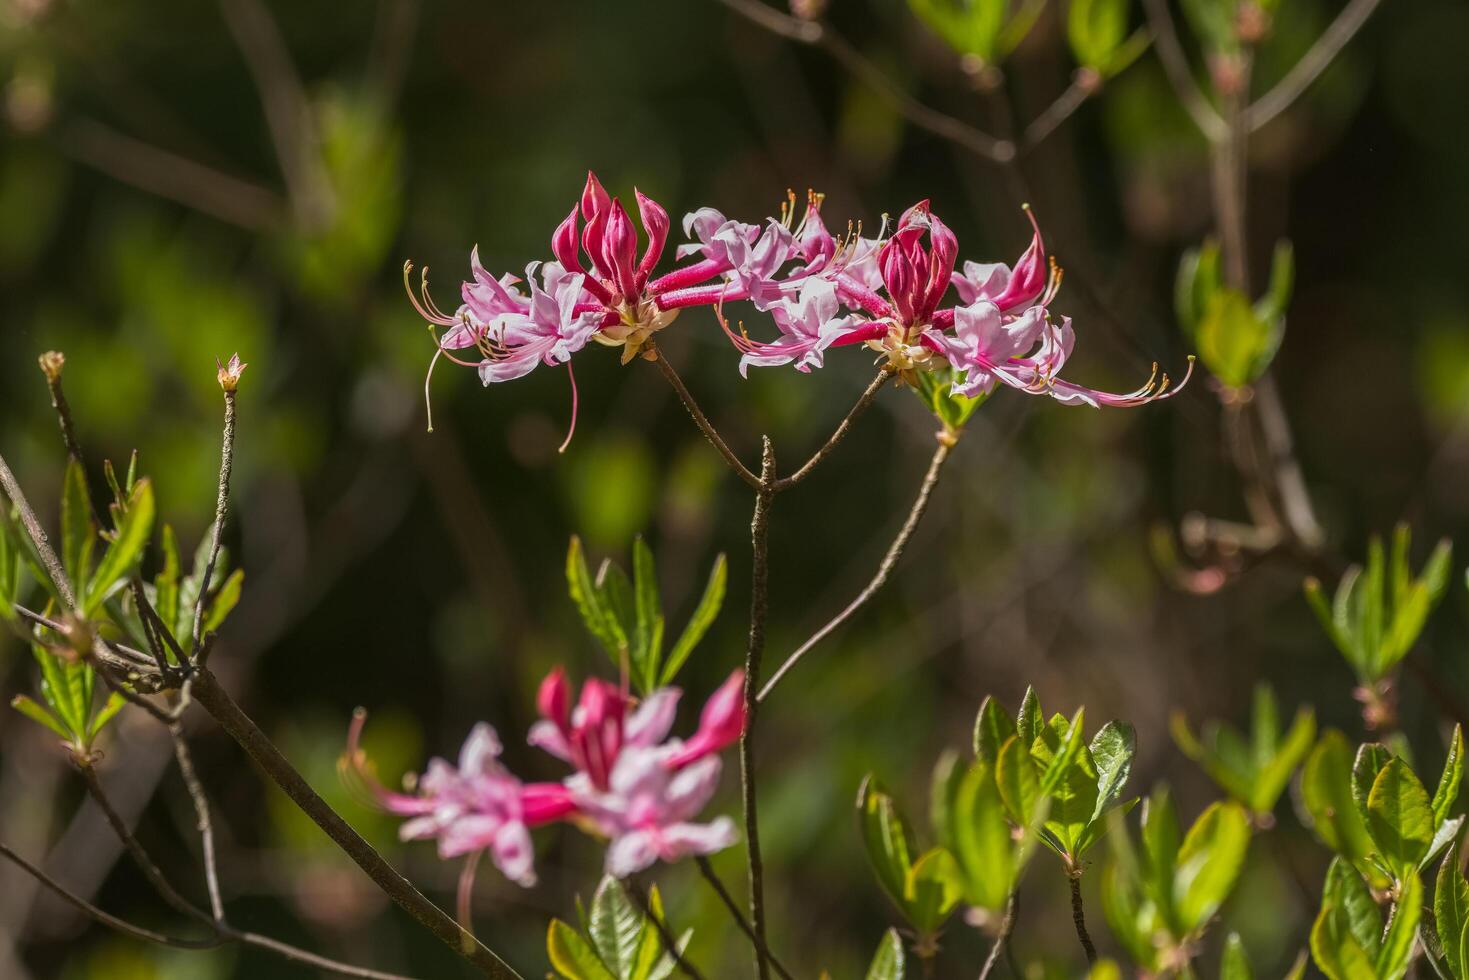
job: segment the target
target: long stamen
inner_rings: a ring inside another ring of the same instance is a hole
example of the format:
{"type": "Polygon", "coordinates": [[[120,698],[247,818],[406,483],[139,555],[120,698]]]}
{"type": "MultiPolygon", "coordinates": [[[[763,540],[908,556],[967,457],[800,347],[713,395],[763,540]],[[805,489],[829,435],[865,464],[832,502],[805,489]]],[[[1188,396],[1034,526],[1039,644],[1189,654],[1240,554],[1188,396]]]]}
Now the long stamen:
{"type": "Polygon", "coordinates": [[[428,291],[428,275],[429,269],[426,265],[421,271],[420,282],[420,292],[428,309],[438,317],[443,318],[448,317],[437,306],[428,291]]]}
{"type": "Polygon", "coordinates": [[[570,426],[563,442],[558,449],[558,454],[564,453],[568,447],[575,432],[579,401],[577,385],[570,360],[566,364],[571,386],[572,400],[572,409],[570,426]]]}
{"type": "MultiPolygon", "coordinates": [[[[454,318],[448,317],[430,303],[428,308],[415,294],[410,279],[413,266],[411,261],[406,261],[404,265],[404,286],[411,303],[419,314],[427,321],[443,326],[454,326],[458,321],[454,318]]],[[[424,295],[427,299],[426,289],[427,283],[427,267],[423,271],[424,295]]]]}
{"type": "Polygon", "coordinates": [[[431,379],[437,362],[444,351],[442,347],[437,347],[435,354],[431,359],[425,378],[424,391],[427,419],[427,432],[431,434],[434,430],[432,422],[431,379]]]}

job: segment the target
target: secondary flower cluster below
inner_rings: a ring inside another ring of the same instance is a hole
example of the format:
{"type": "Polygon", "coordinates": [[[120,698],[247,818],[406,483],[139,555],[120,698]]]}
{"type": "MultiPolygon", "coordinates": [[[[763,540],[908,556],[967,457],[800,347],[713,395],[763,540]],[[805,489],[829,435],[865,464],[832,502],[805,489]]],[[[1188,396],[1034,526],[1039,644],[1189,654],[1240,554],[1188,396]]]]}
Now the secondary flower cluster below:
{"type": "Polygon", "coordinates": [[[687,306],[712,306],[741,357],[740,368],[791,365],[804,372],[822,366],[828,349],[860,345],[875,351],[900,373],[949,369],[954,394],[974,397],[991,393],[998,384],[1070,404],[1132,406],[1173,394],[1167,375],[1153,377],[1136,391],[1120,394],[1091,389],[1059,378],[1076,340],[1070,318],[1049,312],[1060,284],[1060,271],[1048,258],[1032,214],[1033,240],[1014,265],[958,261],[957,237],[924,200],[908,209],[891,230],[869,239],[856,230],[834,237],[823,221],[820,195],[810,193],[803,218],[796,224],[795,198],[761,226],[731,219],[713,208],[698,208],[682,221],[687,242],[676,247],[674,269],[655,278],[671,230],[667,210],[635,190],[643,235],[625,207],[590,173],[581,197],[551,236],[553,260],[528,264],[524,277],[488,274],[475,251],[471,255],[472,280],[462,284],[462,306],[447,315],[428,296],[426,278],[410,299],[436,332],[436,354],[475,368],[486,385],[522,377],[540,364],[559,365],[591,342],[622,348],[624,362],[646,351],[651,340],[687,306]],[[780,335],[765,342],[729,328],[722,311],[726,304],[745,301],[770,317],[780,335]]]}
{"type": "Polygon", "coordinates": [[[523,783],[500,762],[502,746],[493,726],[478,723],[462,746],[457,766],[436,757],[408,792],[391,792],[376,779],[359,742],[366,715],[359,711],[352,724],[341,771],[351,784],[386,812],[407,818],[399,833],[404,840],[435,839],[443,859],[489,853],[504,876],[526,887],[536,883],[531,828],[559,821],[569,822],[607,840],[606,871],[621,878],[661,861],[675,861],[687,855],[713,853],[736,842],[735,824],[725,815],[703,824],[694,820],[716,790],[721,770],[720,752],[744,732],[743,671],[735,672],[705,703],[696,733],[686,741],[669,737],[681,692],[673,687],[660,688],[635,705],[624,689],[595,678],[585,681],[574,707],[566,675],[559,667],[544,679],[536,701],[540,718],[530,730],[528,741],[574,767],[573,773],[560,783],[523,783]]]}

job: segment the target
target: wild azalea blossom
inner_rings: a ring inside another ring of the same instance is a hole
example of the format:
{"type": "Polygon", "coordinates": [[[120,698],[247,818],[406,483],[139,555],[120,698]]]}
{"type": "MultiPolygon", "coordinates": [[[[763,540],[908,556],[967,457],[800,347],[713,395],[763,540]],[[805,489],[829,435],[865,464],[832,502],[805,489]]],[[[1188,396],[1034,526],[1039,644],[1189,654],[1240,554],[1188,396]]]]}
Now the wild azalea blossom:
{"type": "Polygon", "coordinates": [[[597,679],[587,680],[573,709],[565,673],[559,667],[543,681],[537,703],[542,719],[532,727],[528,741],[572,765],[575,771],[561,783],[522,783],[500,763],[501,744],[492,726],[477,724],[461,750],[457,766],[435,758],[410,793],[390,792],[376,779],[359,742],[366,715],[355,715],[341,767],[345,778],[382,810],[407,819],[399,830],[403,840],[435,839],[442,858],[468,856],[470,868],[481,853],[488,852],[504,876],[526,887],[535,884],[531,828],[565,820],[608,839],[607,871],[621,877],[660,861],[674,861],[691,854],[708,854],[735,843],[735,827],[727,816],[705,824],[693,821],[716,790],[721,767],[718,754],[743,732],[742,671],[731,676],[705,704],[697,732],[687,741],[669,737],[681,692],[675,687],[659,688],[635,706],[622,688],[597,679]]]}
{"type": "MultiPolygon", "coordinates": [[[[429,299],[425,278],[412,302],[433,329],[443,328],[436,353],[477,369],[485,385],[523,376],[540,364],[564,364],[590,342],[622,348],[624,363],[632,359],[687,306],[712,306],[741,356],[740,368],[792,365],[802,372],[823,366],[828,349],[864,344],[911,382],[914,372],[952,368],[952,391],[969,397],[987,394],[1000,384],[1069,404],[1132,406],[1176,393],[1157,371],[1139,390],[1121,395],[1095,390],[1059,378],[1076,340],[1069,317],[1052,318],[1049,309],[1060,285],[1060,270],[1048,259],[1033,215],[1033,240],[1014,266],[966,261],[958,270],[958,239],[923,200],[906,211],[892,230],[873,239],[852,231],[837,238],[822,222],[820,194],[809,194],[803,219],[795,224],[795,196],[762,226],[732,220],[713,208],[699,208],[682,221],[687,242],[675,250],[678,266],[660,277],[652,276],[666,246],[670,224],[666,209],[635,190],[644,246],[629,212],[590,173],[580,199],[551,237],[552,261],[528,265],[524,281],[512,275],[491,276],[471,254],[472,280],[462,286],[463,303],[451,317],[429,299]],[[722,313],[725,304],[744,301],[770,316],[781,336],[766,343],[730,329],[722,313]],[[480,359],[468,361],[454,352],[473,347],[480,359]]],[[[576,402],[573,378],[573,430],[576,402]]]]}

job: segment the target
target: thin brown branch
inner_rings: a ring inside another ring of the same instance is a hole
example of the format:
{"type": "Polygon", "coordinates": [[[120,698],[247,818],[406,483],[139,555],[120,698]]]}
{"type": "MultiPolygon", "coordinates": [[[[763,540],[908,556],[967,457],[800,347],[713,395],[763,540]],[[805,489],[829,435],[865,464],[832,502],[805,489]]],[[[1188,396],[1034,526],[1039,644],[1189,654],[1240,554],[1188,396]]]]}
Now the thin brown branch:
{"type": "Polygon", "coordinates": [[[979,974],[978,980],[987,980],[1005,949],[1013,932],[1018,914],[1018,892],[1012,892],[1006,907],[999,932],[992,946],[979,974]]]}
{"type": "MultiPolygon", "coordinates": [[[[110,644],[106,649],[106,655],[98,656],[99,660],[125,675],[138,670],[155,671],[156,665],[148,655],[129,646],[118,644],[110,644]]],[[[64,633],[66,629],[65,624],[18,604],[12,606],[19,616],[29,621],[57,632],[64,633]]]]}
{"type": "Polygon", "coordinates": [[[298,220],[308,229],[320,227],[330,216],[334,206],[332,190],[321,156],[311,107],[282,35],[268,8],[259,0],[221,0],[221,9],[227,25],[245,61],[258,93],[274,148],[298,220]]]}
{"type": "Polygon", "coordinates": [[[1079,109],[1100,87],[1100,79],[1092,69],[1078,69],[1069,86],[1042,112],[1031,121],[1024,131],[1021,152],[1028,153],[1046,139],[1079,109]]]}
{"type": "Polygon", "coordinates": [[[1168,0],[1143,0],[1146,16],[1154,36],[1156,49],[1167,76],[1179,100],[1204,136],[1213,143],[1225,138],[1225,121],[1211,104],[1198,84],[1179,39],[1168,5],[1168,0]]]}
{"type": "Polygon", "coordinates": [[[1080,886],[1081,877],[1080,869],[1068,872],[1073,924],[1089,965],[1095,964],[1098,957],[1097,950],[1090,936],[1086,925],[1083,901],[1080,886]]]}
{"type": "MultiPolygon", "coordinates": [[[[76,608],[77,601],[66,573],[40,522],[4,458],[0,455],[0,488],[18,511],[22,523],[32,541],[56,592],[68,608],[76,608]]],[[[65,628],[57,624],[54,628],[64,632],[65,628]]]]}
{"type": "Polygon", "coordinates": [[[98,529],[106,528],[85,478],[85,466],[81,446],[77,436],[69,404],[64,393],[61,378],[65,360],[64,355],[58,351],[49,351],[39,356],[39,363],[52,399],[52,406],[57,415],[60,431],[69,458],[84,474],[82,482],[85,499],[94,523],[98,529]]]}
{"type": "Polygon", "coordinates": [[[864,83],[914,125],[952,142],[981,158],[994,163],[1006,163],[1015,157],[1015,146],[1011,141],[998,139],[957,118],[938,111],[922,103],[903,89],[846,39],[826,25],[790,16],[756,0],[718,0],[726,7],[774,34],[795,42],[825,50],[851,74],[864,83]]]}
{"type": "Polygon", "coordinates": [[[220,924],[224,922],[225,914],[218,877],[214,837],[210,807],[194,768],[191,754],[184,736],[181,724],[176,722],[169,727],[179,769],[196,814],[196,829],[200,836],[205,878],[213,919],[220,924]]]}
{"type": "Polygon", "coordinates": [[[758,935],[742,912],[738,904],[714,870],[708,858],[703,855],[697,855],[696,862],[702,875],[727,909],[739,928],[758,950],[761,946],[773,969],[785,980],[793,980],[792,975],[758,935]]]}
{"type": "Polygon", "coordinates": [[[692,396],[676,371],[657,347],[649,347],[649,353],[666,379],[673,388],[697,426],[713,447],[717,450],[740,479],[753,489],[762,490],[761,481],[740,461],[710,422],[692,396]]]}
{"type": "Polygon", "coordinates": [[[300,810],[313,820],[374,882],[391,899],[450,947],[489,977],[522,980],[518,974],[400,874],[330,806],[316,792],[243,710],[237,705],[207,668],[201,667],[194,673],[193,696],[255,761],[300,810]]]}
{"type": "Polygon", "coordinates": [[[76,119],[60,129],[57,137],[61,150],[78,162],[140,190],[173,201],[217,219],[252,232],[268,232],[280,227],[285,207],[279,195],[269,189],[127,136],[90,119],[76,119]]]}
{"type": "Polygon", "coordinates": [[[777,493],[802,482],[829,455],[851,430],[855,423],[872,404],[881,390],[895,375],[889,367],[884,366],[823,445],[798,469],[790,475],[776,480],[773,486],[777,493]]]}
{"type": "Polygon", "coordinates": [[[1335,59],[1367,21],[1381,0],[1351,0],[1300,60],[1276,85],[1245,111],[1245,124],[1250,131],[1257,131],[1287,109],[1303,94],[1335,59]]]}
{"type": "Polygon", "coordinates": [[[222,434],[221,456],[215,512],[210,549],[195,603],[190,659],[201,664],[208,660],[202,648],[204,628],[204,611],[211,588],[213,575],[220,551],[224,524],[228,509],[237,417],[236,412],[237,391],[233,387],[224,386],[225,411],[222,434]]]}
{"type": "Polygon", "coordinates": [[[768,980],[770,971],[765,921],[763,863],[760,849],[754,743],[759,701],[756,695],[765,643],[768,607],[769,555],[769,513],[775,494],[775,457],[769,436],[763,438],[762,464],[751,527],[752,553],[752,589],[749,634],[743,685],[745,724],[740,740],[741,797],[746,846],[749,889],[750,919],[756,938],[755,955],[758,980],[768,980]]]}
{"type": "Polygon", "coordinates": [[[909,541],[925,512],[944,465],[952,451],[952,443],[941,441],[931,460],[925,477],[908,515],[888,549],[869,583],[845,608],[810,637],[783,662],[760,692],[757,701],[763,702],[788,672],[815,646],[848,620],[884,585],[899,561],[909,541]]]}
{"type": "Polygon", "coordinates": [[[672,957],[679,969],[691,980],[705,980],[702,973],[684,955],[677,940],[664,918],[655,912],[647,896],[638,885],[631,881],[626,880],[622,883],[646,917],[653,925],[658,934],[666,954],[672,957]]]}
{"type": "Polygon", "coordinates": [[[96,921],[130,937],[146,942],[176,948],[198,950],[218,948],[226,939],[217,933],[205,939],[189,939],[174,937],[137,926],[110,914],[72,893],[41,870],[11,849],[8,845],[0,842],[0,854],[25,871],[40,883],[63,900],[96,921]]]}

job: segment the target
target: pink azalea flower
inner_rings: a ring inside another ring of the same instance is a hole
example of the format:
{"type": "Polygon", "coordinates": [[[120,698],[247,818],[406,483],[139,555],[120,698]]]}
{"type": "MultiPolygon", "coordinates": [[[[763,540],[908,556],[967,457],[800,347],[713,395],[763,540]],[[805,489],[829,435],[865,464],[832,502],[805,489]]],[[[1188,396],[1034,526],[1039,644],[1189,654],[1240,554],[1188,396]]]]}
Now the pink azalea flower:
{"type": "Polygon", "coordinates": [[[457,767],[440,758],[432,759],[412,794],[389,791],[377,780],[359,744],[366,713],[359,711],[354,717],[341,767],[344,776],[378,808],[407,819],[400,829],[402,840],[436,839],[440,856],[446,859],[468,855],[472,864],[480,853],[487,850],[504,876],[528,888],[535,883],[534,855],[529,828],[566,818],[576,810],[570,790],[560,784],[523,784],[500,763],[501,744],[493,728],[483,723],[476,725],[462,747],[457,767]]]}
{"type": "Polygon", "coordinates": [[[578,769],[565,783],[578,813],[609,840],[607,871],[623,877],[660,860],[673,861],[690,854],[709,854],[735,842],[734,823],[725,817],[706,824],[692,821],[716,790],[721,766],[718,753],[738,739],[744,729],[743,672],[736,672],[716,691],[703,708],[698,729],[687,742],[665,738],[671,728],[680,692],[672,687],[652,692],[634,711],[628,712],[628,699],[614,686],[595,679],[585,682],[576,708],[570,708],[570,691],[563,671],[558,668],[543,681],[537,701],[542,718],[532,729],[528,740],[578,769]]]}

